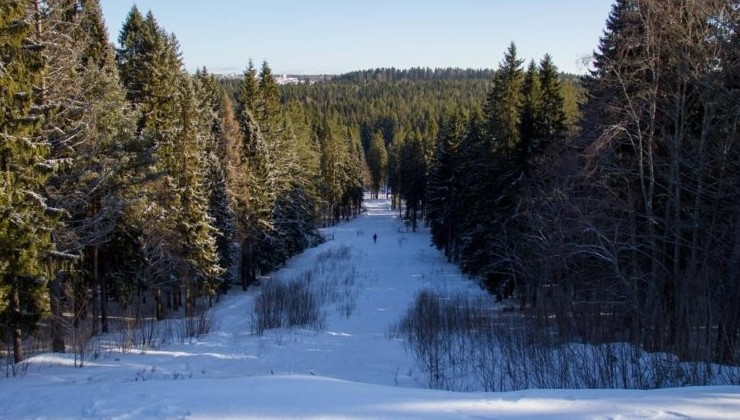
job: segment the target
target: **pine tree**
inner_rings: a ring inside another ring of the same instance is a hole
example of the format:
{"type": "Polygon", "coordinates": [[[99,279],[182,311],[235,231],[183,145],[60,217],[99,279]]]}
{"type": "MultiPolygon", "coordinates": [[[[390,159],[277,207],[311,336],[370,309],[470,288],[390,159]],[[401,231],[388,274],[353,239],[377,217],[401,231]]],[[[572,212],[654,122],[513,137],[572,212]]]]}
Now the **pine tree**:
{"type": "Polygon", "coordinates": [[[467,273],[479,275],[485,279],[487,275],[488,252],[492,250],[487,243],[490,237],[498,233],[495,229],[494,219],[494,213],[497,209],[496,197],[491,191],[496,180],[490,174],[494,174],[493,167],[496,162],[485,130],[486,122],[480,110],[473,110],[469,120],[463,137],[459,147],[460,162],[459,169],[461,176],[458,207],[462,210],[458,222],[457,253],[462,270],[467,273]]]}
{"type": "Polygon", "coordinates": [[[258,75],[250,60],[249,66],[238,90],[237,104],[239,125],[242,136],[242,157],[239,172],[236,177],[234,196],[237,202],[237,215],[242,245],[242,287],[246,288],[256,277],[257,272],[272,270],[313,242],[316,235],[313,224],[317,212],[318,190],[313,184],[319,176],[318,152],[310,150],[318,144],[309,137],[308,122],[299,120],[297,129],[289,114],[297,115],[296,111],[286,112],[281,104],[277,84],[268,63],[264,62],[258,75]]]}
{"type": "MultiPolygon", "coordinates": [[[[304,108],[293,102],[285,108],[286,116],[292,123],[292,128],[297,141],[295,146],[297,158],[297,165],[301,170],[300,177],[305,193],[310,201],[312,208],[310,213],[313,219],[312,226],[319,216],[321,199],[318,191],[320,179],[320,147],[317,139],[312,129],[312,122],[310,117],[304,108]]],[[[312,233],[308,235],[314,237],[316,233],[312,233]]],[[[355,138],[359,138],[358,134],[355,138]]]]}

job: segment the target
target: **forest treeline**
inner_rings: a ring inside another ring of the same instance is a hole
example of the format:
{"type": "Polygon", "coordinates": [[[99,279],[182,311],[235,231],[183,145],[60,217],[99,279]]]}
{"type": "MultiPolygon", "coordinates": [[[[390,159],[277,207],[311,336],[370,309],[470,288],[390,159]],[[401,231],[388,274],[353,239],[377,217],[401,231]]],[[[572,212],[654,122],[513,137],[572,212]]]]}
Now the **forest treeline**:
{"type": "Polygon", "coordinates": [[[165,317],[165,311],[183,311],[187,317],[234,281],[246,288],[260,272],[269,272],[300,251],[322,240],[316,228],[359,213],[362,196],[362,150],[359,137],[330,118],[312,119],[300,108],[281,106],[277,84],[266,62],[257,70],[250,61],[234,101],[205,68],[191,75],[185,72],[177,39],[158,24],[154,16],[132,8],[121,29],[116,50],[109,41],[98,0],[8,0],[0,5],[0,217],[0,314],[4,338],[16,363],[24,359],[24,340],[42,325],[49,328],[53,351],[64,352],[68,331],[85,323],[91,327],[77,330],[77,336],[109,331],[111,301],[137,319],[165,317]],[[155,301],[153,313],[145,313],[141,302],[155,301]]]}
{"type": "Polygon", "coordinates": [[[434,244],[499,298],[516,297],[522,310],[539,317],[545,329],[563,340],[626,341],[651,351],[668,351],[684,359],[737,364],[740,332],[740,148],[738,141],[740,55],[739,2],[728,0],[664,2],[653,0],[618,0],[614,5],[594,57],[593,72],[582,80],[588,96],[577,129],[570,128],[563,81],[548,56],[525,67],[512,44],[504,56],[481,107],[460,107],[442,117],[435,140],[414,136],[387,149],[387,182],[406,203],[406,216],[414,228],[422,218],[430,224],[434,244]]]}
{"type": "Polygon", "coordinates": [[[441,80],[479,80],[490,81],[494,73],[492,69],[450,68],[426,68],[417,67],[409,69],[381,68],[355,71],[340,75],[332,79],[335,81],[344,81],[357,84],[373,81],[418,81],[441,80]]]}
{"type": "MultiPolygon", "coordinates": [[[[348,73],[320,83],[281,86],[281,97],[284,103],[297,102],[310,113],[316,115],[326,115],[343,121],[345,125],[359,129],[363,147],[368,150],[371,138],[379,131],[387,146],[398,143],[410,136],[423,136],[431,145],[436,137],[439,123],[443,116],[452,114],[458,110],[481,107],[495,71],[486,69],[424,69],[420,68],[408,70],[386,69],[380,68],[348,73]]],[[[571,127],[575,126],[579,113],[578,104],[584,100],[584,93],[577,79],[567,76],[562,84],[567,116],[571,127]]]]}
{"type": "Polygon", "coordinates": [[[620,0],[615,3],[594,56],[593,72],[580,80],[559,73],[548,55],[536,63],[519,60],[513,43],[488,81],[479,72],[446,69],[377,69],[351,73],[321,84],[292,86],[282,89],[284,102],[296,102],[315,113],[335,115],[360,130],[372,193],[387,185],[396,205],[403,203],[409,228],[414,231],[420,221],[430,224],[434,244],[498,298],[517,297],[521,309],[540,317],[562,340],[627,341],[650,350],[669,351],[685,359],[738,363],[737,345],[740,334],[740,180],[738,173],[738,2],[734,0],[663,2],[652,0],[620,0]]]}
{"type": "Polygon", "coordinates": [[[258,68],[249,60],[242,78],[220,79],[202,69],[191,75],[184,70],[178,41],[147,14],[131,9],[114,47],[109,41],[97,0],[7,0],[0,7],[0,317],[14,361],[23,360],[23,339],[48,327],[53,351],[64,351],[68,328],[89,323],[88,335],[109,331],[109,305],[135,309],[133,316],[164,318],[170,310],[190,314],[235,283],[244,288],[291,257],[322,240],[316,229],[358,214],[365,188],[376,196],[386,190],[413,232],[421,222],[430,226],[433,244],[499,299],[516,298],[522,313],[538,318],[543,328],[563,340],[626,341],[649,350],[669,351],[685,359],[737,364],[740,329],[740,164],[737,124],[740,116],[740,3],[736,0],[616,0],[596,50],[591,75],[579,77],[560,73],[549,55],[525,64],[512,42],[495,70],[413,68],[361,70],[310,84],[278,86],[266,61],[258,68]],[[140,305],[148,298],[154,309],[140,305]]]}

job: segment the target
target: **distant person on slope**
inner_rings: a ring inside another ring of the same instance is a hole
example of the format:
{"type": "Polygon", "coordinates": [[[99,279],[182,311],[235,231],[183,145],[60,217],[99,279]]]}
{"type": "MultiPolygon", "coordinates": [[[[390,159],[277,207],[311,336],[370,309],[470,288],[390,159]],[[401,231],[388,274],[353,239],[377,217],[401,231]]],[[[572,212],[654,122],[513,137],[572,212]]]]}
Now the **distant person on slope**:
{"type": "Polygon", "coordinates": [[[373,236],[374,243],[378,242],[377,241],[377,235],[375,232],[373,236]]]}

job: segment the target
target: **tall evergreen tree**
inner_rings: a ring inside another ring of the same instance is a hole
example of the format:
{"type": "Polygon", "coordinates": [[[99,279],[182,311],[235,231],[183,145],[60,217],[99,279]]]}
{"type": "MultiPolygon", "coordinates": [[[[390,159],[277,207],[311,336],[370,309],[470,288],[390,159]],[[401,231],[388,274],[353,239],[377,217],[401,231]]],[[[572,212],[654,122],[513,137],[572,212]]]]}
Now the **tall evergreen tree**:
{"type": "MultiPolygon", "coordinates": [[[[42,37],[49,43],[53,43],[55,48],[44,51],[48,62],[56,71],[46,84],[46,96],[53,106],[48,109],[44,127],[45,135],[53,146],[51,152],[54,159],[65,163],[47,183],[46,194],[54,205],[65,209],[68,216],[55,234],[59,251],[67,255],[81,257],[73,270],[54,276],[52,287],[54,291],[53,303],[60,302],[58,281],[62,277],[75,282],[79,291],[74,298],[78,308],[86,307],[87,288],[92,288],[93,303],[97,301],[98,290],[101,294],[99,311],[97,304],[91,306],[93,310],[92,334],[98,331],[98,319],[102,320],[103,330],[107,332],[107,290],[104,277],[100,276],[98,250],[111,234],[119,214],[120,198],[116,179],[123,156],[121,152],[129,137],[133,120],[118,79],[112,50],[109,46],[98,0],[81,2],[58,0],[46,2],[42,37]],[[83,276],[72,276],[79,272],[83,276]]],[[[54,334],[55,351],[65,351],[60,341],[62,334],[54,334]]],[[[61,318],[60,308],[55,305],[56,312],[52,318],[53,328],[61,318]]]]}
{"type": "Polygon", "coordinates": [[[239,112],[237,118],[239,124],[242,141],[240,169],[235,178],[237,186],[234,191],[234,195],[237,205],[237,219],[242,240],[241,249],[241,283],[244,291],[250,283],[255,282],[258,270],[259,242],[264,233],[270,226],[269,214],[270,208],[270,203],[266,180],[268,176],[267,157],[267,151],[265,141],[257,121],[248,105],[255,102],[257,93],[255,75],[247,74],[243,80],[238,101],[239,112]]]}
{"type": "Polygon", "coordinates": [[[216,232],[208,212],[208,198],[206,183],[209,165],[206,152],[212,146],[212,112],[205,114],[206,108],[200,107],[190,77],[183,72],[177,39],[160,28],[150,11],[144,20],[134,7],[121,31],[118,61],[124,83],[128,90],[128,99],[142,111],[138,126],[139,146],[136,151],[138,166],[133,172],[144,173],[145,177],[132,177],[128,186],[127,221],[140,241],[143,266],[140,268],[148,285],[155,285],[157,294],[160,284],[183,289],[186,294],[186,312],[191,313],[197,293],[213,293],[215,280],[223,270],[219,267],[215,241],[216,232]]]}
{"type": "MultiPolygon", "coordinates": [[[[188,75],[182,74],[183,79],[180,85],[181,127],[175,147],[175,157],[176,161],[172,170],[179,175],[177,180],[181,206],[177,229],[182,235],[177,246],[182,247],[181,254],[183,261],[182,272],[178,273],[186,286],[186,292],[192,293],[200,292],[210,296],[214,295],[218,289],[218,281],[224,270],[219,264],[219,256],[217,250],[216,236],[218,232],[213,226],[213,220],[209,214],[209,195],[206,188],[209,165],[205,151],[210,127],[199,125],[201,112],[197,105],[197,99],[188,75]]],[[[195,295],[190,294],[191,301],[186,301],[186,313],[191,313],[195,295]]]]}
{"type": "Polygon", "coordinates": [[[210,172],[207,181],[207,189],[209,192],[209,207],[208,214],[212,218],[214,228],[218,231],[216,237],[216,245],[219,258],[219,265],[223,270],[220,280],[223,292],[227,290],[229,285],[232,281],[231,269],[234,264],[235,259],[233,247],[233,243],[236,238],[236,229],[235,214],[232,207],[227,178],[217,161],[212,156],[211,161],[210,172]]]}
{"type": "Polygon", "coordinates": [[[537,144],[531,145],[532,149],[538,149],[558,139],[564,138],[567,132],[564,100],[561,86],[556,66],[553,63],[550,55],[546,54],[540,63],[539,78],[541,89],[541,105],[536,113],[535,126],[535,136],[538,140],[537,144]]]}
{"type": "Polygon", "coordinates": [[[238,103],[240,107],[239,112],[240,116],[247,111],[253,114],[256,112],[256,104],[258,97],[258,89],[259,89],[257,76],[257,72],[252,60],[250,58],[247,68],[244,72],[242,81],[240,84],[238,92],[238,103]]]}
{"type": "Polygon", "coordinates": [[[494,77],[493,84],[487,96],[483,111],[484,125],[480,128],[474,118],[464,146],[469,173],[468,190],[478,199],[472,200],[466,216],[467,220],[461,231],[461,261],[464,271],[480,273],[489,289],[496,292],[516,281],[514,274],[517,261],[512,248],[512,236],[508,225],[514,214],[517,188],[524,162],[523,144],[521,133],[521,113],[524,96],[522,89],[524,74],[521,68],[522,62],[516,55],[516,46],[511,43],[494,77]]]}
{"type": "Polygon", "coordinates": [[[43,187],[54,165],[49,160],[49,143],[41,134],[45,102],[43,85],[47,64],[42,53],[44,44],[39,32],[34,27],[34,18],[39,19],[42,5],[38,2],[31,5],[24,1],[6,1],[0,7],[0,58],[4,68],[0,75],[0,137],[0,227],[0,317],[8,329],[13,346],[13,361],[19,364],[24,358],[22,342],[23,334],[35,328],[41,317],[48,309],[48,295],[45,282],[51,272],[49,257],[54,251],[51,235],[59,215],[49,206],[43,195],[43,187]]]}
{"type": "Polygon", "coordinates": [[[458,228],[464,213],[461,200],[461,192],[464,187],[460,147],[467,128],[467,117],[461,113],[455,113],[443,120],[437,139],[434,159],[431,164],[428,192],[428,218],[430,222],[432,240],[437,247],[442,249],[449,262],[456,260],[456,245],[458,237],[458,228]]]}
{"type": "Polygon", "coordinates": [[[232,279],[231,270],[235,260],[233,246],[236,234],[234,206],[230,190],[228,171],[235,170],[239,163],[238,129],[230,102],[214,77],[204,68],[197,71],[194,77],[193,85],[197,99],[197,111],[205,138],[203,159],[207,167],[205,190],[209,198],[208,214],[212,218],[213,226],[217,231],[216,244],[219,257],[219,266],[224,270],[220,277],[221,291],[226,291],[232,279]]]}
{"type": "MultiPolygon", "coordinates": [[[[117,51],[117,62],[121,80],[126,89],[128,100],[136,105],[142,104],[145,94],[146,84],[150,77],[154,77],[148,71],[147,63],[153,60],[155,39],[157,35],[157,28],[152,26],[150,22],[146,23],[144,17],[134,5],[123,24],[118,40],[120,47],[117,51]]],[[[139,130],[143,125],[143,118],[139,123],[139,130]]]]}
{"type": "Polygon", "coordinates": [[[281,112],[278,85],[266,60],[262,65],[257,79],[258,85],[258,92],[257,99],[254,104],[254,114],[263,132],[268,139],[279,136],[279,132],[282,114],[281,112]]]}
{"type": "Polygon", "coordinates": [[[400,191],[401,197],[406,201],[406,219],[410,221],[413,231],[416,232],[418,219],[423,218],[425,209],[428,172],[427,152],[425,147],[425,143],[419,132],[415,132],[405,140],[400,149],[400,155],[399,159],[400,167],[400,183],[401,187],[400,191]]]}
{"type": "Polygon", "coordinates": [[[487,129],[492,141],[491,146],[498,152],[509,154],[521,147],[520,140],[520,126],[521,122],[520,111],[523,102],[522,87],[524,76],[521,66],[523,61],[517,57],[516,45],[512,41],[493,79],[493,84],[488,94],[484,107],[484,111],[487,121],[487,129]]]}
{"type": "Polygon", "coordinates": [[[537,130],[540,123],[538,119],[541,115],[543,106],[542,89],[537,67],[534,61],[531,61],[525,74],[522,87],[524,100],[523,101],[521,113],[521,124],[520,133],[521,131],[522,150],[526,152],[533,148],[539,137],[537,130]]]}

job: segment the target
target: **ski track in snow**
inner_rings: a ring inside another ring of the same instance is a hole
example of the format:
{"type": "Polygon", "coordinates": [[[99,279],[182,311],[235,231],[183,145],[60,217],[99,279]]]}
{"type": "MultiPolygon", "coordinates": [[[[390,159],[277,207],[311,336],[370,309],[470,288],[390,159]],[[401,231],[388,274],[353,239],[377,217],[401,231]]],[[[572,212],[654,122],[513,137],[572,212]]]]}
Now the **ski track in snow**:
{"type": "Polygon", "coordinates": [[[388,327],[399,320],[421,288],[476,294],[484,293],[430,246],[428,231],[421,226],[418,233],[400,233],[398,213],[391,211],[388,200],[365,200],[367,211],[356,219],[324,230],[335,238],[290,260],[285,268],[269,276],[288,279],[317,266],[317,255],[330,249],[349,245],[355,274],[356,307],[349,317],[329,305],[325,327],[319,332],[299,329],[267,331],[262,337],[252,333],[252,308],[259,286],[244,292],[233,290],[214,307],[216,326],[211,334],[189,343],[170,345],[158,350],[137,350],[124,354],[112,351],[80,368],[74,368],[71,354],[44,354],[30,360],[26,376],[0,379],[0,419],[54,419],[58,418],[117,419],[164,418],[329,418],[437,418],[529,418],[668,419],[691,418],[740,419],[740,387],[699,387],[646,391],[624,390],[531,390],[503,393],[462,393],[425,390],[424,375],[417,372],[401,341],[387,338],[388,327]]]}

